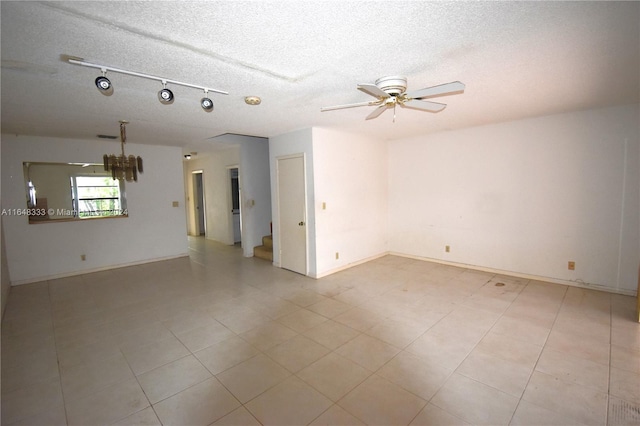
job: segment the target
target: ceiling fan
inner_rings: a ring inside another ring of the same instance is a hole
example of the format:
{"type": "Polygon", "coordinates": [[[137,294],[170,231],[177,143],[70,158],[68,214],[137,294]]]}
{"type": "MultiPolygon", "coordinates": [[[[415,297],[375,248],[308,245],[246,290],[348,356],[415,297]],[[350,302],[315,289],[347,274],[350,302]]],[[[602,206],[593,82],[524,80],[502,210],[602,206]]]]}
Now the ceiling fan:
{"type": "Polygon", "coordinates": [[[321,108],[321,112],[341,109],[365,106],[376,106],[378,107],[365,118],[369,120],[379,116],[388,109],[393,108],[395,121],[395,108],[398,104],[403,107],[421,110],[431,112],[439,112],[445,108],[446,104],[428,101],[424,99],[448,95],[458,94],[463,92],[465,88],[464,84],[458,81],[430,87],[409,92],[406,92],[407,82],[407,78],[403,76],[389,76],[380,78],[373,84],[358,84],[357,89],[376,98],[376,100],[350,104],[325,107],[321,108]]]}

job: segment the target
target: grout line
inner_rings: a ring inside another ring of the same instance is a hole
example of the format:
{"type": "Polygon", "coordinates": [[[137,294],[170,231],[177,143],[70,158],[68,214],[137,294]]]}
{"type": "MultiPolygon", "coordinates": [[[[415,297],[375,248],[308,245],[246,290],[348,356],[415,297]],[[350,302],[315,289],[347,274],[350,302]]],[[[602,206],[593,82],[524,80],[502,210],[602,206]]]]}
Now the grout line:
{"type": "MultiPolygon", "coordinates": [[[[543,344],[542,343],[542,348],[530,373],[521,395],[514,411],[509,422],[510,425],[520,405],[523,400],[524,395],[532,377],[536,370],[537,365],[545,348],[546,344],[557,319],[563,303],[568,291],[568,287],[565,286],[565,290],[563,296],[563,302],[559,306],[548,334],[547,335],[543,344]]],[[[519,297],[525,290],[530,284],[532,280],[529,280],[525,286],[521,291],[518,296],[519,297]]]]}
{"type": "Polygon", "coordinates": [[[68,417],[67,404],[65,399],[65,393],[62,384],[62,371],[59,357],[58,344],[55,331],[55,327],[53,307],[51,292],[51,283],[47,279],[47,291],[49,298],[49,305],[50,309],[52,333],[54,342],[54,346],[56,351],[56,360],[58,371],[60,389],[65,416],[65,421],[68,425],[68,417]]]}
{"type": "MultiPolygon", "coordinates": [[[[548,334],[542,346],[542,350],[540,352],[527,381],[522,394],[510,421],[510,424],[513,420],[513,417],[523,399],[526,390],[529,385],[531,378],[536,371],[536,368],[548,341],[550,335],[556,322],[565,300],[567,296],[569,287],[565,285],[565,289],[562,301],[559,306],[548,334]]],[[[564,415],[563,413],[555,413],[559,414],[564,415]]],[[[536,405],[528,401],[526,402],[536,405]]],[[[546,409],[546,407],[540,407],[546,409]]],[[[556,412],[552,410],[548,411],[556,412]]]]}

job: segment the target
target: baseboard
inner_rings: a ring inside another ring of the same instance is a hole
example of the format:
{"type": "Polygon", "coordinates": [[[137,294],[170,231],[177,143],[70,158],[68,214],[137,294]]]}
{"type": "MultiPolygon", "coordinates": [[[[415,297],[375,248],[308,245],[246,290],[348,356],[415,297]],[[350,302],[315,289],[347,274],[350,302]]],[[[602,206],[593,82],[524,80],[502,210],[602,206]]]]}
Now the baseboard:
{"type": "Polygon", "coordinates": [[[379,254],[362,259],[336,268],[313,275],[308,275],[312,278],[319,279],[333,274],[341,271],[346,270],[358,265],[372,261],[381,257],[383,257],[390,253],[385,252],[380,254],[379,254]]]}
{"type": "Polygon", "coordinates": [[[11,281],[11,286],[16,286],[28,284],[50,280],[63,278],[80,275],[88,274],[96,272],[127,267],[168,260],[185,257],[189,257],[189,252],[177,255],[150,259],[126,263],[88,269],[79,271],[68,272],[64,273],[38,277],[27,279],[25,280],[11,281]]]}
{"type": "Polygon", "coordinates": [[[485,272],[522,278],[582,288],[595,290],[624,295],[636,297],[638,291],[622,289],[616,289],[602,285],[576,281],[566,280],[549,277],[535,275],[497,269],[495,268],[485,267],[436,259],[395,252],[390,252],[387,254],[418,260],[425,261],[463,268],[485,272]]]}

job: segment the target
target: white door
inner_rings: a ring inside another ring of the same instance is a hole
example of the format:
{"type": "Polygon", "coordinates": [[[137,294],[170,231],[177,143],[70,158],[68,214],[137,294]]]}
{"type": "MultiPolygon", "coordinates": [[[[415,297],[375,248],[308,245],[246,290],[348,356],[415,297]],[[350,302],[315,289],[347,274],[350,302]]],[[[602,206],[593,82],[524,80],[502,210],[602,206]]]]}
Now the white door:
{"type": "Polygon", "coordinates": [[[304,158],[301,156],[278,159],[277,174],[279,219],[280,267],[302,274],[307,275],[307,237],[306,214],[306,196],[304,158]]]}

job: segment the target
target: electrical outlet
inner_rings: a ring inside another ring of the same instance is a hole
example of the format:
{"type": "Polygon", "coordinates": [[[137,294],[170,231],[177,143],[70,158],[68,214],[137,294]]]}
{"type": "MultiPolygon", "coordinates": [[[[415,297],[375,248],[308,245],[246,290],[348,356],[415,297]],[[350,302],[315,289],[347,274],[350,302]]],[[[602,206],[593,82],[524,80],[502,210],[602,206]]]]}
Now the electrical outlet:
{"type": "Polygon", "coordinates": [[[84,261],[86,261],[86,255],[84,254],[81,255],[81,260],[84,261]]]}
{"type": "Polygon", "coordinates": [[[575,262],[573,261],[569,261],[568,264],[568,269],[571,270],[575,270],[575,262]]]}
{"type": "Polygon", "coordinates": [[[339,258],[339,252],[336,252],[335,255],[335,259],[338,260],[339,258]]]}
{"type": "Polygon", "coordinates": [[[451,246],[447,245],[445,247],[445,252],[450,252],[450,247],[451,246]]]}

